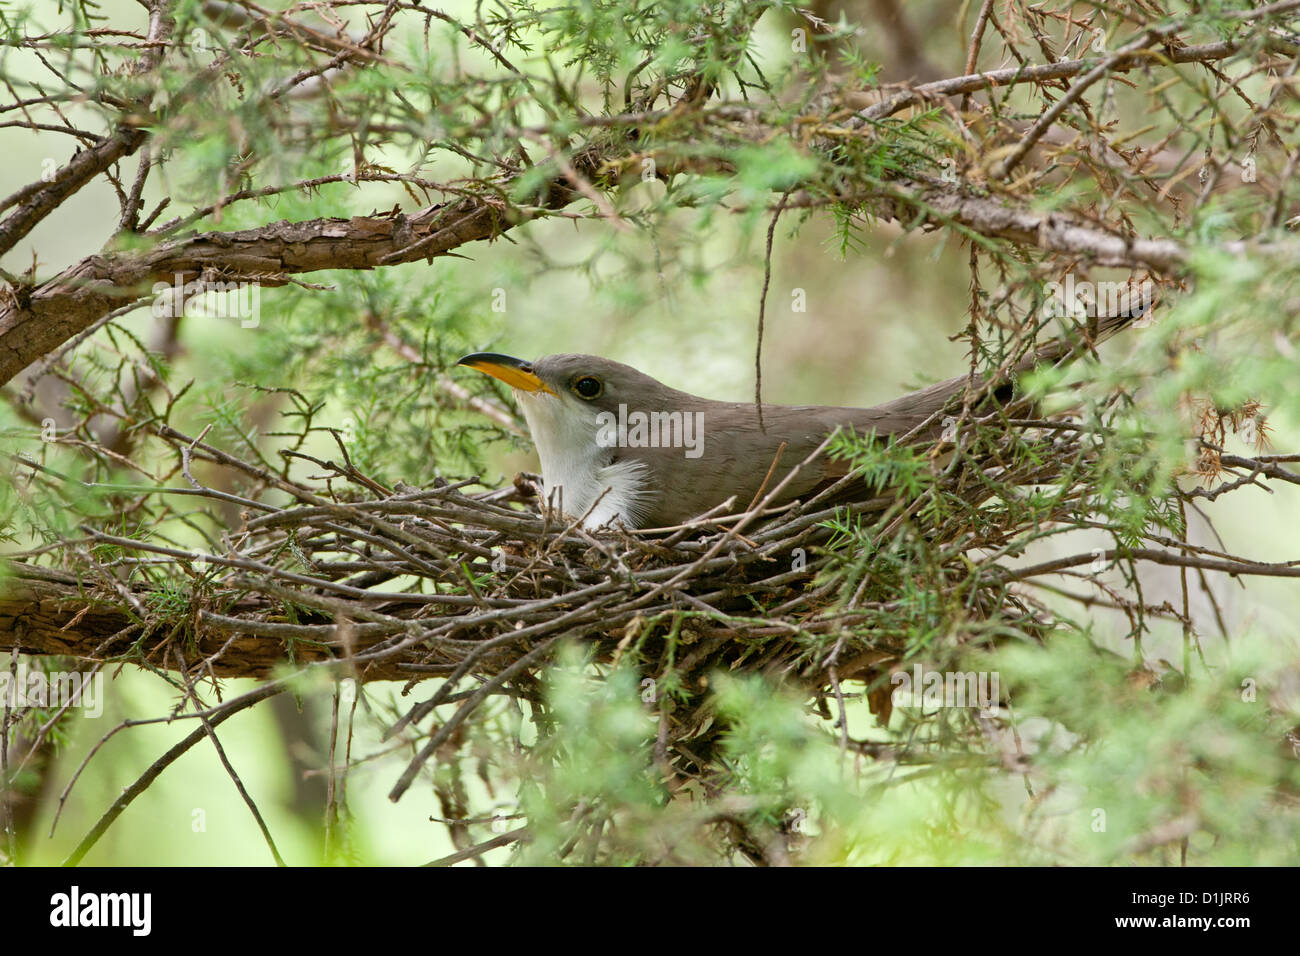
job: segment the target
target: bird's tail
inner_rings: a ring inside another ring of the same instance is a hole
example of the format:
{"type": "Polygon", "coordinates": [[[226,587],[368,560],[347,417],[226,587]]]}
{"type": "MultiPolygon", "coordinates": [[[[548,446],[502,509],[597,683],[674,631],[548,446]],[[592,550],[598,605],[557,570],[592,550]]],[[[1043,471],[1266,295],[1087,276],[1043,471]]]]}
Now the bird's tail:
{"type": "MultiPolygon", "coordinates": [[[[1009,372],[983,382],[984,394],[999,404],[1005,404],[1013,398],[1016,378],[1036,368],[1069,361],[1095,349],[1099,345],[1150,313],[1158,300],[1148,280],[1120,302],[1114,314],[1091,317],[1072,323],[1066,333],[1044,344],[1017,362],[1009,372]]],[[[880,406],[881,411],[895,412],[903,419],[918,425],[935,415],[970,385],[970,376],[965,374],[909,393],[880,406]]],[[[1066,317],[1062,322],[1069,323],[1074,321],[1066,317]]]]}

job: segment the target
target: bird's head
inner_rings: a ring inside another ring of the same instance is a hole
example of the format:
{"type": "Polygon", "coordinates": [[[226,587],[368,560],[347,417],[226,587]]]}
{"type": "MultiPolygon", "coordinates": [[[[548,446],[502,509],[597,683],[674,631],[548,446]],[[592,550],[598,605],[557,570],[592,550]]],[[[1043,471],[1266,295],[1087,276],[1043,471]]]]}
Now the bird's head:
{"type": "Polygon", "coordinates": [[[468,354],[456,364],[470,367],[497,378],[513,388],[537,441],[536,422],[566,423],[566,433],[582,431],[595,433],[597,414],[605,411],[616,413],[620,404],[632,408],[661,407],[676,394],[661,383],[629,366],[602,357],[585,354],[557,354],[530,361],[496,353],[468,354]]]}
{"type": "Polygon", "coordinates": [[[544,486],[549,490],[562,489],[562,509],[579,517],[590,512],[589,524],[592,528],[616,517],[633,527],[641,516],[651,491],[646,487],[646,465],[635,461],[619,461],[612,422],[631,410],[657,410],[678,408],[691,397],[671,389],[631,367],[597,356],[582,354],[558,354],[530,361],[495,353],[473,353],[457,362],[495,377],[512,387],[525,418],[540,460],[544,486]]]}

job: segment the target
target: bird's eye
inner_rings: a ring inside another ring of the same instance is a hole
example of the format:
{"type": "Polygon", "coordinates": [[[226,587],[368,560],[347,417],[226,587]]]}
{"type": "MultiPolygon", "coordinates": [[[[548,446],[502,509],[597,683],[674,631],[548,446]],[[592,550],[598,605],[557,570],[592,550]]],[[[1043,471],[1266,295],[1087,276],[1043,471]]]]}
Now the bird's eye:
{"type": "Polygon", "coordinates": [[[590,400],[597,398],[603,391],[603,385],[597,378],[586,376],[576,380],[572,386],[573,391],[583,399],[590,400]]]}

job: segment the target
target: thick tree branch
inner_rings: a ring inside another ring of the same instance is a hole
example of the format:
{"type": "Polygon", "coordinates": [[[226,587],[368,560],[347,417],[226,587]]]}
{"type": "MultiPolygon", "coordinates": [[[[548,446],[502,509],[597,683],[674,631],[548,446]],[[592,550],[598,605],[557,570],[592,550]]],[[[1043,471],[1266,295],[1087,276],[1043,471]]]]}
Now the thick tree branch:
{"type": "Polygon", "coordinates": [[[23,368],[89,326],[104,313],[145,292],[156,282],[190,281],[201,276],[214,281],[247,281],[269,286],[285,284],[287,276],[329,269],[364,270],[443,255],[468,242],[495,237],[517,222],[500,202],[487,199],[464,199],[425,208],[414,214],[278,222],[246,231],[200,234],[164,243],[149,251],[111,253],[88,257],[26,295],[14,294],[0,311],[0,381],[8,381],[23,368]]]}

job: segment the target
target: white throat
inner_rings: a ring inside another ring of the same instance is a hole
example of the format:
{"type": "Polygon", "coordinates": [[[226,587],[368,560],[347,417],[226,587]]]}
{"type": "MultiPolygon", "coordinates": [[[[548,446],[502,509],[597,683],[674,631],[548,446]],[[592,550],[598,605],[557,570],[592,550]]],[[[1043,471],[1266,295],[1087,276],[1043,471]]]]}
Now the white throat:
{"type": "Polygon", "coordinates": [[[543,501],[551,503],[573,519],[584,517],[583,528],[594,529],[619,519],[628,529],[637,528],[646,507],[648,470],[642,462],[630,460],[609,463],[612,449],[598,445],[596,411],[573,400],[541,392],[528,392],[516,389],[515,393],[539,454],[543,481],[543,501]]]}

